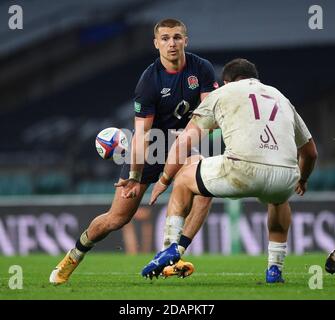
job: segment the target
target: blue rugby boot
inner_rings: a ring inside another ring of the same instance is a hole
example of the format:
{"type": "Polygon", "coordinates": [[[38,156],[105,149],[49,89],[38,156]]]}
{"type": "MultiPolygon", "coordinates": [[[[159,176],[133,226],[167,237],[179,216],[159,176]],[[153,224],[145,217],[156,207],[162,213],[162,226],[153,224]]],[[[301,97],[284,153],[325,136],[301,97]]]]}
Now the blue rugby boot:
{"type": "Polygon", "coordinates": [[[283,283],[284,281],[284,279],[282,277],[282,272],[283,271],[279,270],[278,266],[274,265],[272,265],[268,270],[267,268],[266,275],[266,282],[269,283],[283,283]]]}
{"type": "Polygon", "coordinates": [[[145,277],[149,277],[151,280],[153,276],[154,276],[158,277],[162,272],[165,267],[169,265],[172,265],[177,262],[180,258],[180,254],[178,248],[178,244],[174,243],[173,243],[166,249],[162,251],[155,255],[154,259],[149,262],[143,269],[141,274],[145,277]]]}
{"type": "MultiPolygon", "coordinates": [[[[149,263],[143,269],[141,273],[142,275],[143,276],[147,278],[149,275],[150,277],[151,280],[153,276],[154,275],[156,275],[151,273],[153,268],[157,267],[157,258],[161,255],[163,251],[159,251],[149,263]]],[[[159,273],[156,276],[157,279],[159,273]]]]}

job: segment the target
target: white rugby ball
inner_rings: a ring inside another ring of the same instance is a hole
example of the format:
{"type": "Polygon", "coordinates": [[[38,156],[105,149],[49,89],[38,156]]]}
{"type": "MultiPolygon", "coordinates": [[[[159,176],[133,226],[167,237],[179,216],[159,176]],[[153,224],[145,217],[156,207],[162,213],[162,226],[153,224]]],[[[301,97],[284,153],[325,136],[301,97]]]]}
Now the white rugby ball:
{"type": "Polygon", "coordinates": [[[128,151],[128,141],[126,136],[123,131],[117,128],[113,127],[109,127],[100,131],[96,137],[95,141],[96,149],[101,158],[108,160],[112,159],[117,160],[124,157],[126,151],[128,151]]]}

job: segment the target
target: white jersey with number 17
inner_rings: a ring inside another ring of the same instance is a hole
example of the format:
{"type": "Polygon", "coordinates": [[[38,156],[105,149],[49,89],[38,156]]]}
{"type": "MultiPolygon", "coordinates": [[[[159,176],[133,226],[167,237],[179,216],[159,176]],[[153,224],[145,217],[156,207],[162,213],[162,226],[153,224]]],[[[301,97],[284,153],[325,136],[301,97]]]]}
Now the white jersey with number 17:
{"type": "Polygon", "coordinates": [[[218,125],[221,129],[226,148],[224,155],[246,161],[270,165],[289,167],[297,167],[297,149],[309,141],[311,135],[305,124],[288,99],[276,88],[266,85],[255,79],[245,79],[225,85],[214,91],[205,98],[193,114],[200,116],[192,119],[201,129],[212,129],[218,125]]]}

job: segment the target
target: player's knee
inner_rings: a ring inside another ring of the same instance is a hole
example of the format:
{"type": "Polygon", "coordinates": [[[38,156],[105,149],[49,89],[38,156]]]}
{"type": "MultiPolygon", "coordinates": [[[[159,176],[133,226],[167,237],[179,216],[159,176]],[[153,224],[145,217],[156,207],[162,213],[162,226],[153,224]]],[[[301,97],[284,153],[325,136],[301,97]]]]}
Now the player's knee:
{"type": "Polygon", "coordinates": [[[289,228],[289,226],[285,226],[277,223],[273,223],[268,225],[268,229],[270,233],[287,233],[289,228]]]}
{"type": "Polygon", "coordinates": [[[210,208],[212,202],[212,198],[208,197],[206,197],[200,196],[202,197],[198,197],[198,206],[201,208],[205,209],[209,209],[209,206],[210,208]]]}
{"type": "Polygon", "coordinates": [[[193,155],[189,157],[186,159],[186,163],[184,164],[195,164],[199,162],[199,161],[203,159],[203,156],[199,154],[195,155],[193,155]]]}
{"type": "Polygon", "coordinates": [[[187,185],[185,183],[186,177],[184,173],[183,175],[183,171],[185,174],[185,170],[183,170],[183,167],[180,171],[180,173],[175,179],[174,184],[174,188],[176,188],[183,189],[187,187],[187,185]]]}
{"type": "Polygon", "coordinates": [[[175,177],[175,181],[174,183],[184,184],[186,185],[190,183],[193,177],[193,171],[194,167],[196,170],[196,163],[198,162],[193,162],[190,164],[184,164],[181,168],[177,173],[175,177]]]}
{"type": "Polygon", "coordinates": [[[208,197],[199,196],[194,199],[194,207],[196,207],[198,211],[203,212],[207,212],[211,209],[210,208],[212,202],[212,198],[208,197]]]}

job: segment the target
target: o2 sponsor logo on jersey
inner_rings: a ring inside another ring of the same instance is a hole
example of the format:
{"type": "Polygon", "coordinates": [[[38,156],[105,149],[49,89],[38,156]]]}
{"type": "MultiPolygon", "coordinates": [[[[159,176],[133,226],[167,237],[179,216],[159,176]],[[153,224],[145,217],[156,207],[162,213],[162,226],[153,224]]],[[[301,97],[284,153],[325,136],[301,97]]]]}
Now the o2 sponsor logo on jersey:
{"type": "Polygon", "coordinates": [[[188,80],[188,84],[189,88],[193,90],[198,87],[199,87],[198,77],[197,79],[197,77],[192,75],[193,76],[189,76],[187,80],[188,80]]]}

